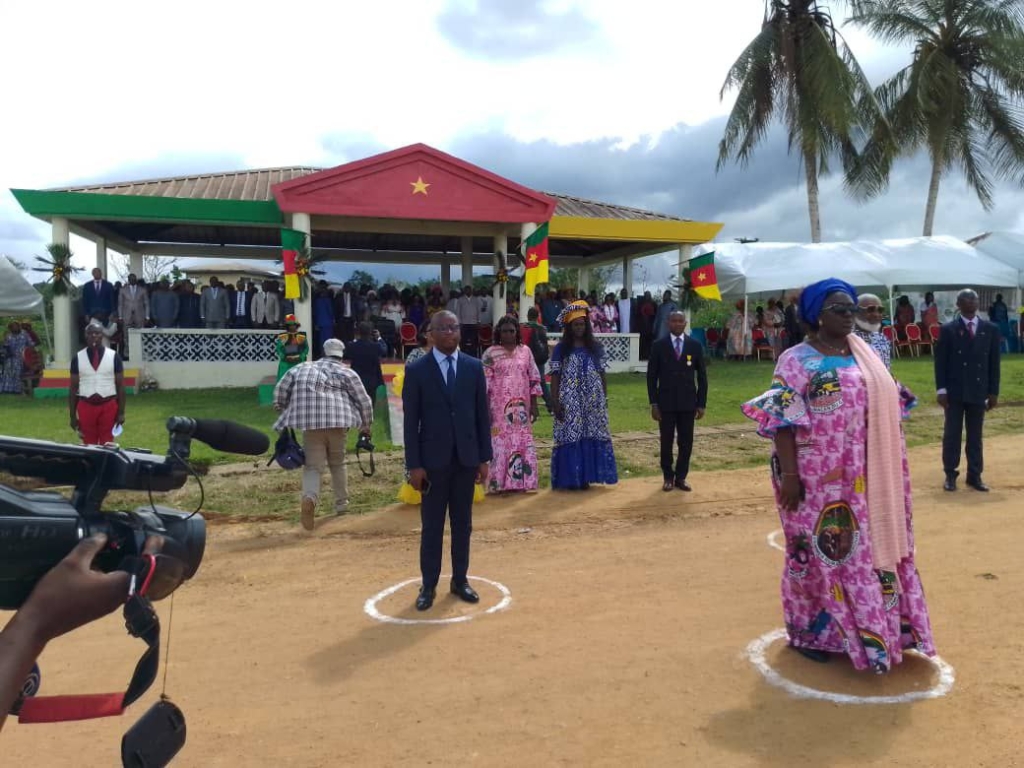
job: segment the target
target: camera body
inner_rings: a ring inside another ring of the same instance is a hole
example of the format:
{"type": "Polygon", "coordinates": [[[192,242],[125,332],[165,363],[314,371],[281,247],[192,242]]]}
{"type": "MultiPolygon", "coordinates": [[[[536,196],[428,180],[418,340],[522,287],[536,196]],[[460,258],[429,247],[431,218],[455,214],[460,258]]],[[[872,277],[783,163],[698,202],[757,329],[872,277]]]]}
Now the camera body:
{"type": "Polygon", "coordinates": [[[167,491],[182,487],[189,474],[190,420],[180,420],[172,430],[173,419],[168,424],[171,442],[166,456],[111,446],[82,446],[0,436],[0,469],[12,475],[39,478],[45,485],[74,487],[70,499],[55,491],[20,491],[0,483],[0,609],[14,610],[20,607],[41,577],[65,557],[82,539],[101,532],[107,535],[108,543],[96,560],[96,566],[106,572],[119,569],[125,562],[142,554],[148,536],[158,536],[163,539],[150,597],[159,600],[197,572],[205,550],[206,531],[203,516],[155,505],[130,510],[103,511],[101,504],[110,490],[167,491]]]}
{"type": "Polygon", "coordinates": [[[356,446],[356,450],[358,451],[375,452],[375,447],[370,436],[365,434],[360,434],[356,446]]]}

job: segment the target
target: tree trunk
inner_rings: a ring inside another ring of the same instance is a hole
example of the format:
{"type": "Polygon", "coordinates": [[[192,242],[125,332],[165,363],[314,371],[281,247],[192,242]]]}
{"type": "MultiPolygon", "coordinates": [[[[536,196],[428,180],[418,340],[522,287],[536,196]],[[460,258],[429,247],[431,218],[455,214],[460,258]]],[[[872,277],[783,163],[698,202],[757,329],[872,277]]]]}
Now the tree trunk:
{"type": "Polygon", "coordinates": [[[941,163],[937,159],[933,159],[932,171],[929,189],[924,222],[923,235],[927,237],[932,236],[936,208],[942,169],[941,163]]]}
{"type": "Polygon", "coordinates": [[[804,152],[804,160],[807,188],[808,205],[811,233],[811,243],[821,243],[821,231],[819,197],[816,156],[812,153],[804,152]]]}

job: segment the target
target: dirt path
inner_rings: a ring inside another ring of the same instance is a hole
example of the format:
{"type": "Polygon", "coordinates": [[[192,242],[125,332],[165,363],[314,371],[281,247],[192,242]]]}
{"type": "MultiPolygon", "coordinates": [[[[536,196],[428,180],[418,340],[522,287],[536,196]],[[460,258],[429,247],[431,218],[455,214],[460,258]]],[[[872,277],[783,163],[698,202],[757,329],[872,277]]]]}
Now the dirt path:
{"type": "MultiPolygon", "coordinates": [[[[777,586],[781,555],[764,540],[778,526],[764,469],[694,474],[694,494],[662,494],[657,477],[578,495],[545,492],[529,498],[490,500],[476,509],[472,573],[506,584],[513,596],[509,609],[459,624],[404,626],[375,622],[362,611],[366,598],[417,573],[418,515],[414,509],[393,506],[368,516],[325,520],[311,537],[284,523],[216,527],[198,578],[178,592],[174,612],[169,690],[188,717],[189,741],[176,766],[564,765],[789,766],[799,765],[1004,766],[1017,764],[1024,688],[1024,612],[1018,606],[1024,575],[1017,544],[1023,511],[1020,465],[1024,435],[988,440],[986,479],[996,491],[942,493],[938,448],[913,450],[918,554],[940,653],[956,669],[956,684],[947,698],[892,706],[845,706],[797,699],[767,684],[742,655],[748,642],[781,624],[777,586]]],[[[156,697],[155,689],[123,719],[50,726],[9,725],[3,736],[3,765],[110,766],[117,764],[120,735],[156,697]]],[[[127,679],[141,650],[112,618],[53,644],[42,658],[44,693],[109,690],[127,679]]],[[[886,678],[858,675],[842,664],[811,665],[775,644],[768,660],[789,678],[818,688],[861,695],[913,691],[931,686],[936,674],[926,662],[910,661],[886,678]]],[[[413,619],[414,585],[379,601],[380,611],[413,619]]],[[[430,614],[431,619],[478,612],[445,596],[430,614]]],[[[478,582],[484,607],[501,600],[497,589],[478,582]]],[[[166,626],[170,602],[159,605],[166,626]]]]}

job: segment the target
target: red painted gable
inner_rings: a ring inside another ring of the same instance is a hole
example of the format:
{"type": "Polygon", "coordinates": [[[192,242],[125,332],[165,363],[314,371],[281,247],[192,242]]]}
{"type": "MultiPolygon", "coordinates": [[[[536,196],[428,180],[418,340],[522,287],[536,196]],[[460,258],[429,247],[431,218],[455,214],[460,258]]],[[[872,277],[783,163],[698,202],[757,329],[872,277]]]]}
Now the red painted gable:
{"type": "Polygon", "coordinates": [[[417,144],[274,185],[272,191],[281,211],[335,216],[507,223],[547,222],[554,212],[555,201],[547,196],[423,144],[417,144]]]}

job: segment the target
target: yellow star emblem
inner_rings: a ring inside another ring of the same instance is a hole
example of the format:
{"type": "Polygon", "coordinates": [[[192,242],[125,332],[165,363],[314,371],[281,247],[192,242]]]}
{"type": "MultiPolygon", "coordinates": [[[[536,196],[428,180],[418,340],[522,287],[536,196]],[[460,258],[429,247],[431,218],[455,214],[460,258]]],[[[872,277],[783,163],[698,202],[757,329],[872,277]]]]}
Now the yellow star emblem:
{"type": "Polygon", "coordinates": [[[409,182],[412,187],[412,194],[422,193],[424,196],[428,196],[428,188],[431,184],[424,182],[421,176],[414,182],[409,182]]]}
{"type": "Polygon", "coordinates": [[[537,260],[538,260],[538,256],[536,252],[531,252],[528,256],[528,262],[531,264],[536,264],[537,260]]]}
{"type": "Polygon", "coordinates": [[[697,278],[700,282],[704,282],[707,279],[705,273],[701,272],[698,272],[697,277],[697,278]]]}

